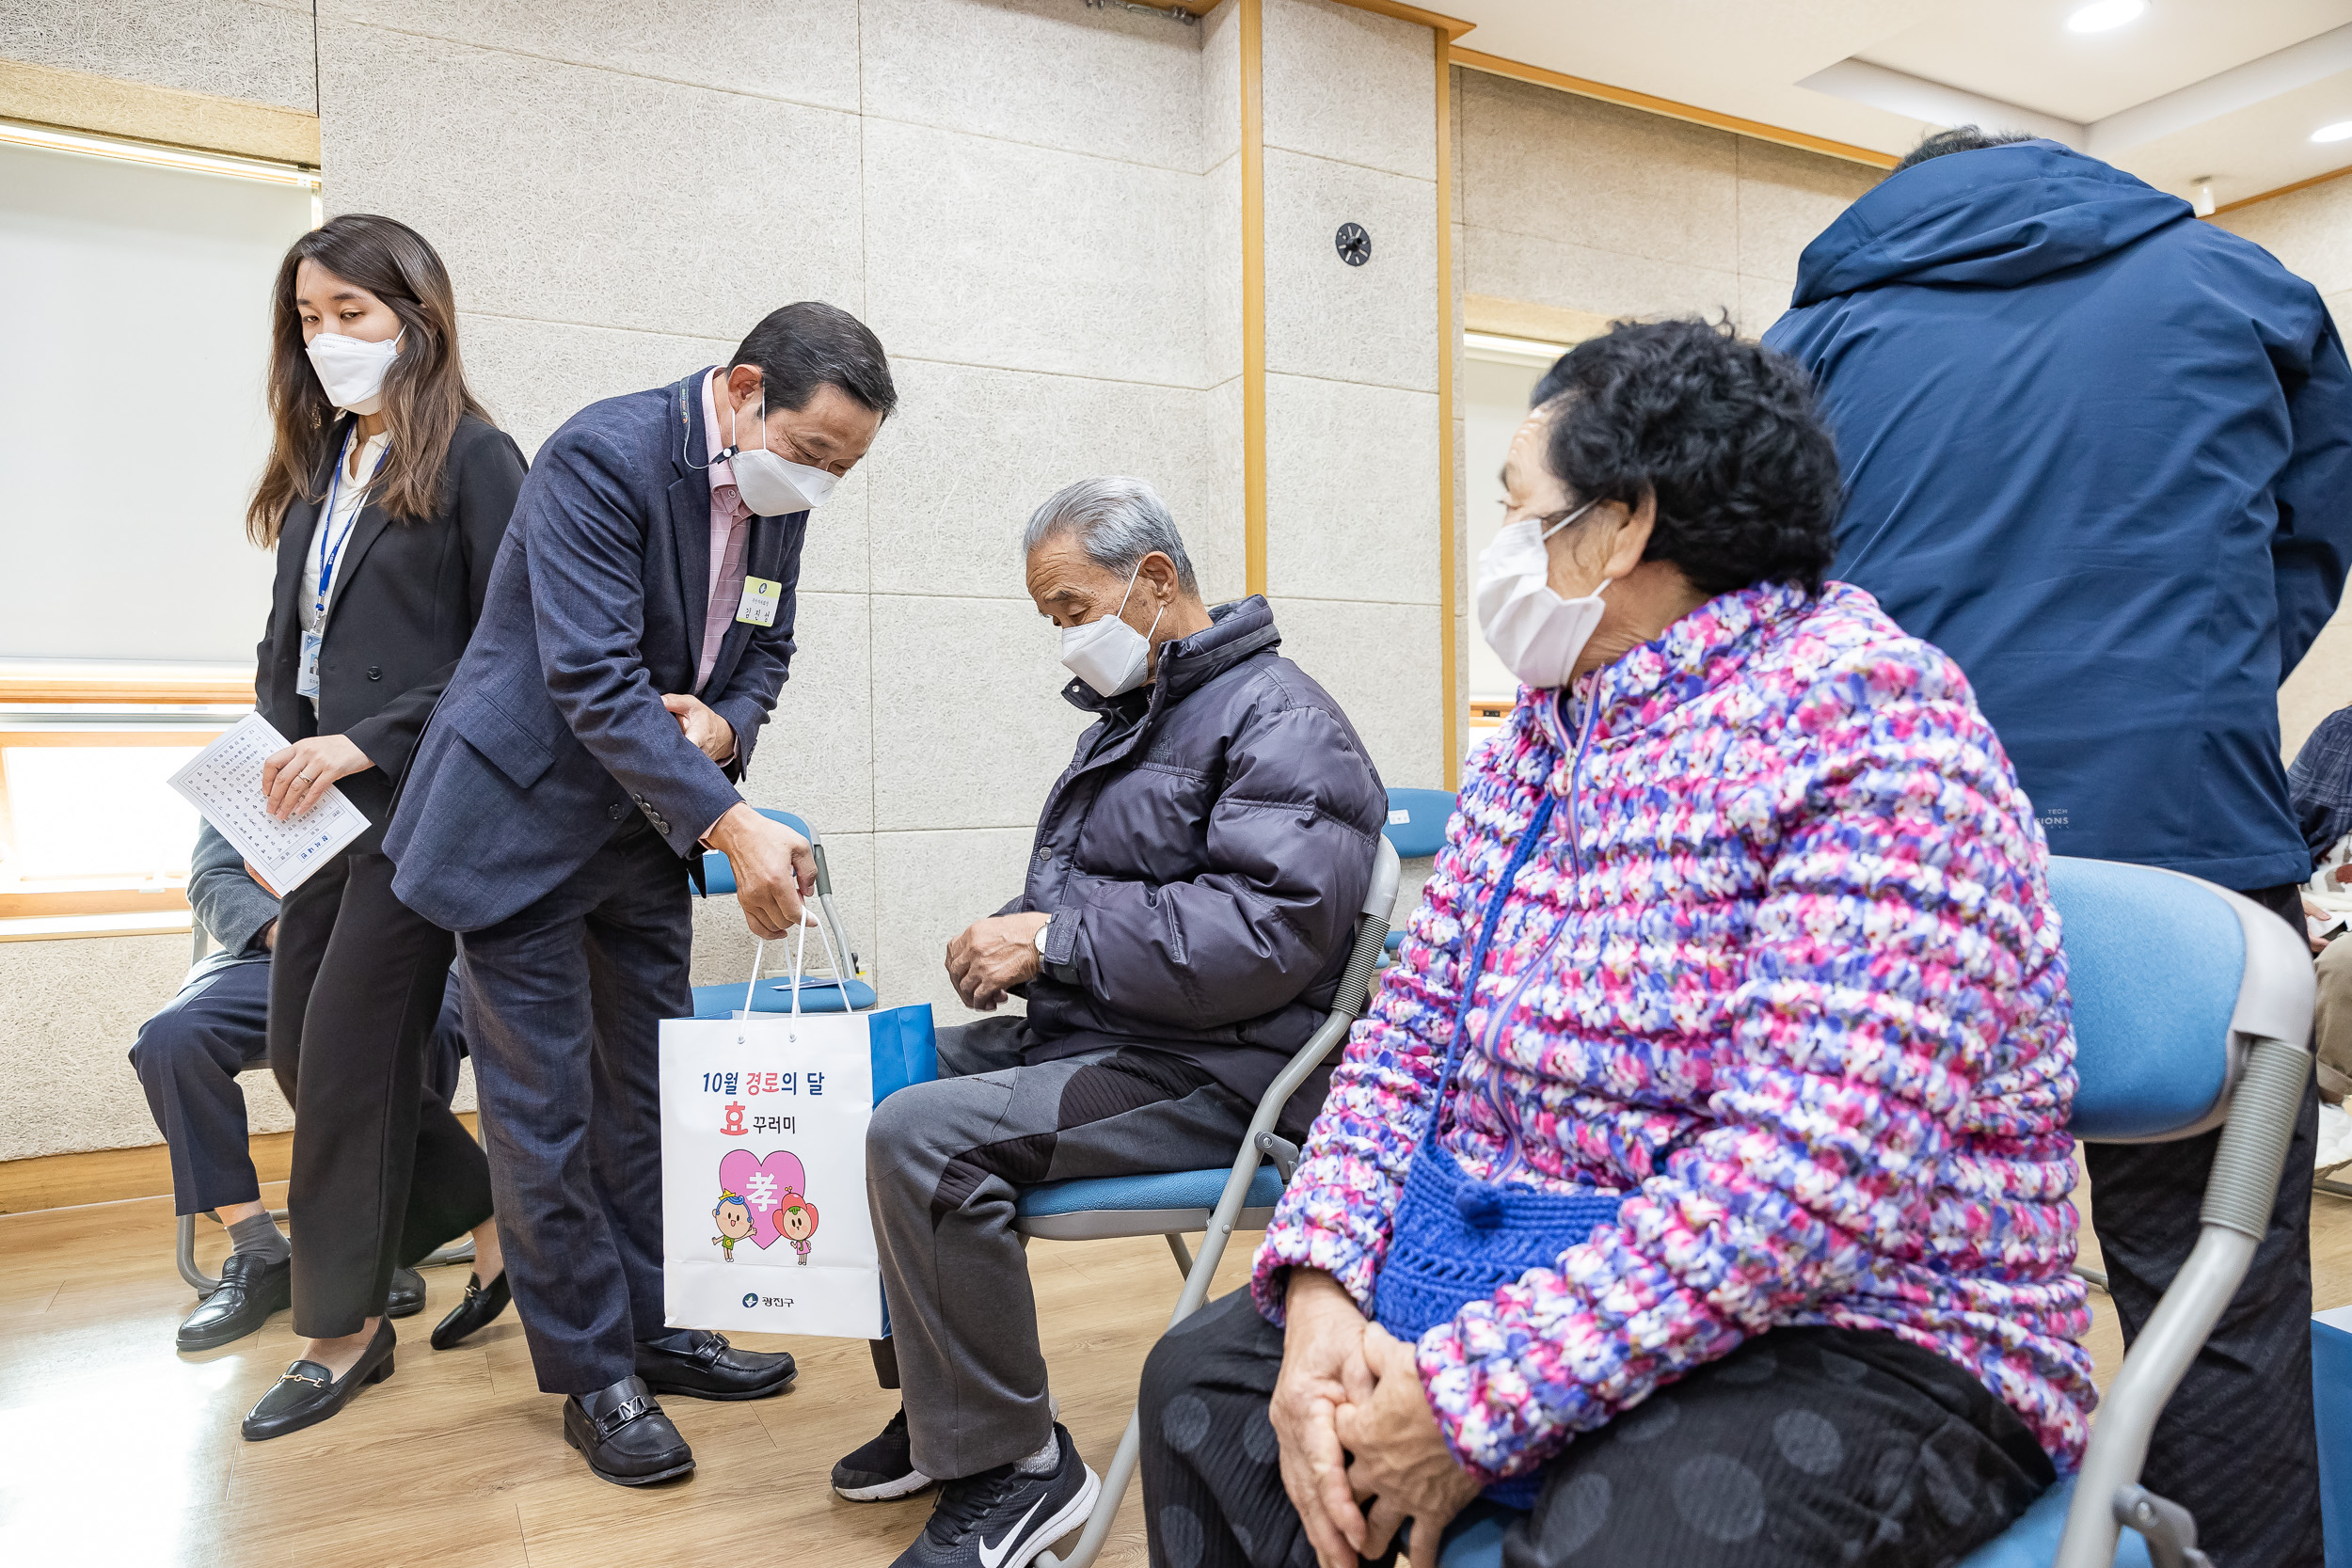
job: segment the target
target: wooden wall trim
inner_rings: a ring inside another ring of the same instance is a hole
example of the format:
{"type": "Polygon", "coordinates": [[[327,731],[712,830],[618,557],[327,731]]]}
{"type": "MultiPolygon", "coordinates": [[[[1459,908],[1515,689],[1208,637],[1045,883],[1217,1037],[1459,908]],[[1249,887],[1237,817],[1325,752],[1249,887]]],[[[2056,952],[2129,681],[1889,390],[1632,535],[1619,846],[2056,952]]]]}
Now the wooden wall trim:
{"type": "Polygon", "coordinates": [[[322,162],[319,117],[299,110],[149,85],[103,75],[11,60],[0,60],[0,117],[72,130],[317,168],[322,162]]]}
{"type": "Polygon", "coordinates": [[[2217,206],[2210,216],[2217,216],[2352,175],[2352,166],[2290,183],[2264,193],[2217,206]]]}
{"type": "Polygon", "coordinates": [[[1243,328],[1242,355],[1245,506],[1245,593],[1263,595],[1267,588],[1267,407],[1265,298],[1264,163],[1262,0],[1238,0],[1241,128],[1241,253],[1243,328]]]}

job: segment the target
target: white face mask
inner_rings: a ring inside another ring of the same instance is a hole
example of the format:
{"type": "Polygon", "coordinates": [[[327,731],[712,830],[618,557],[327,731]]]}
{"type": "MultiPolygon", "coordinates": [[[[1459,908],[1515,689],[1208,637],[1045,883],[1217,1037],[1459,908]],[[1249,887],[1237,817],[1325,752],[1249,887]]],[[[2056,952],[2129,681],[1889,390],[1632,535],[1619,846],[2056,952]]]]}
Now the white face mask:
{"type": "Polygon", "coordinates": [[[398,347],[405,328],[391,341],[372,341],[322,330],[307,344],[307,354],[322,388],[330,403],[339,408],[359,415],[374,415],[382,406],[382,383],[398,352],[398,347]]]}
{"type": "MultiPolygon", "coordinates": [[[[1121,617],[1140,568],[1138,562],[1118,610],[1085,625],[1061,628],[1061,662],[1101,697],[1110,699],[1136,688],[1146,676],[1152,646],[1147,633],[1136,633],[1121,617]]],[[[1160,614],[1155,613],[1152,630],[1155,630],[1160,614]]]]}
{"type": "Polygon", "coordinates": [[[1475,600],[1482,635],[1513,674],[1526,685],[1541,689],[1564,687],[1571,677],[1576,660],[1601,620],[1604,582],[1590,594],[1565,601],[1549,587],[1549,560],[1545,543],[1549,534],[1568,526],[1597,502],[1588,502],[1546,531],[1535,518],[1505,525],[1481,555],[1475,600]]]}
{"type": "Polygon", "coordinates": [[[737,420],[738,446],[721,453],[721,460],[729,462],[740,499],[758,516],[779,516],[815,509],[828,499],[837,481],[829,470],[787,460],[765,447],[765,408],[763,396],[757,420],[760,446],[747,451],[739,448],[740,425],[747,417],[739,411],[737,420]]]}

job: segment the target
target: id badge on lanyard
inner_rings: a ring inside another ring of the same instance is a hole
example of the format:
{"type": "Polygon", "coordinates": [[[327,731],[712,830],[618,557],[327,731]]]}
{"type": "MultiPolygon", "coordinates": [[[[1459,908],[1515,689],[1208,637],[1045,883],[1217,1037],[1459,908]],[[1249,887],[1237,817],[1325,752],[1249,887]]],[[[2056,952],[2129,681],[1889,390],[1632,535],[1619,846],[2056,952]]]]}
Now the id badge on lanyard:
{"type": "Polygon", "coordinates": [[[319,518],[317,553],[320,564],[315,586],[313,627],[303,632],[297,676],[296,695],[317,702],[320,692],[319,664],[327,615],[334,569],[357,519],[355,515],[339,538],[329,538],[334,527],[335,510],[342,478],[349,458],[350,432],[337,459],[328,497],[319,518]]]}

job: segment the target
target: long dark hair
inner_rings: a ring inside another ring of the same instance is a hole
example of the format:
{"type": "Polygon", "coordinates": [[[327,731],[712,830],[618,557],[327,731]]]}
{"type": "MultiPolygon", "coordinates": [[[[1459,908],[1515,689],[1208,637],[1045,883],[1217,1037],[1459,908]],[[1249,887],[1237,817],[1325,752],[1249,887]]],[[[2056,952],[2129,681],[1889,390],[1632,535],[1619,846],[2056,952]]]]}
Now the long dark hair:
{"type": "Polygon", "coordinates": [[[390,441],[371,486],[373,499],[393,519],[421,519],[436,511],[448,448],[463,414],[488,418],[465,380],[457,345],[453,292],[446,268],[431,245],[412,229],[388,216],[354,214],[337,216],[290,246],[274,285],[268,396],[274,436],[272,452],[247,508],[246,533],[255,546],[273,548],[294,500],[318,501],[317,476],[326,458],[337,417],[308,359],[295,296],[297,268],[306,260],[373,294],[399,316],[405,327],[402,348],[384,378],[383,411],[390,441]]]}

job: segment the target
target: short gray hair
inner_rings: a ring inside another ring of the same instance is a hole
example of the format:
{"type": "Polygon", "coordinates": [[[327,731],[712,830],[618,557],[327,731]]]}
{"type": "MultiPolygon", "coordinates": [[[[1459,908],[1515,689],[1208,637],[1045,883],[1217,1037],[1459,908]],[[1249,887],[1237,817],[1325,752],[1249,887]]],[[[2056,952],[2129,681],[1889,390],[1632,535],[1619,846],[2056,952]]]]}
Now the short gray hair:
{"type": "Polygon", "coordinates": [[[1145,557],[1156,551],[1167,556],[1176,567],[1180,588],[1187,594],[1199,595],[1195,573],[1179,532],[1164,501],[1148,483],[1135,478],[1108,476],[1076,482],[1057,492],[1034,512],[1024,533],[1025,557],[1048,541],[1067,533],[1075,535],[1089,561],[1121,577],[1131,576],[1145,557]]]}

